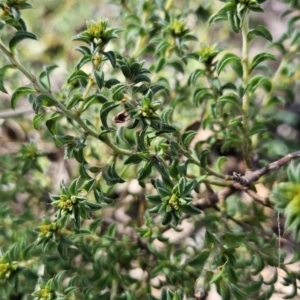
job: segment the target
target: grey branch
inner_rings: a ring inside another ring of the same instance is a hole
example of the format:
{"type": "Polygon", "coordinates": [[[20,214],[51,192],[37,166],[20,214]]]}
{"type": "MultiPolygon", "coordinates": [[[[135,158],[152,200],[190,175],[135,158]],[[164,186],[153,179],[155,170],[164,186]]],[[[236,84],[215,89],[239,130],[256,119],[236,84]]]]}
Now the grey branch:
{"type": "Polygon", "coordinates": [[[34,112],[32,108],[23,108],[25,109],[14,110],[0,111],[0,119],[5,119],[17,117],[22,115],[33,114],[34,112]]]}
{"type": "Polygon", "coordinates": [[[234,181],[241,184],[241,185],[246,186],[250,185],[252,182],[256,181],[262,176],[274,170],[276,170],[283,166],[285,164],[296,158],[300,158],[300,151],[296,151],[285,156],[276,161],[269,164],[262,168],[255,171],[247,171],[245,175],[241,176],[242,175],[235,172],[233,172],[233,181],[234,181]]]}

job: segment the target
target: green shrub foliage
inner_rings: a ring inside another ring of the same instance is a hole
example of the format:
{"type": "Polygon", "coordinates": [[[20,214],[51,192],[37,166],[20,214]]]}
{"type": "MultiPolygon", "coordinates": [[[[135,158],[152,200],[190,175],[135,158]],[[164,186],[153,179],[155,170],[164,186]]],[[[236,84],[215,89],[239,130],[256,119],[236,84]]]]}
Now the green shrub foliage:
{"type": "Polygon", "coordinates": [[[15,138],[13,146],[3,139],[0,158],[0,299],[49,300],[58,299],[113,300],[156,299],[167,300],[204,299],[214,286],[222,299],[269,299],[276,294],[285,299],[299,298],[300,186],[300,170],[295,159],[299,157],[299,121],[298,117],[300,65],[299,2],[291,0],[276,1],[282,8],[282,35],[273,39],[267,20],[273,3],[265,0],[183,1],[169,0],[122,0],[104,4],[99,1],[83,1],[82,6],[68,10],[71,0],[55,4],[46,1],[6,0],[0,2],[1,57],[0,88],[2,98],[0,118],[4,134],[11,121],[38,134],[39,138],[15,138]],[[107,18],[99,18],[86,22],[80,11],[95,16],[94,8],[107,10],[107,18]],[[50,47],[44,30],[47,26],[55,28],[57,41],[50,47]],[[22,106],[30,105],[34,114],[25,115],[19,111],[22,106]],[[54,24],[63,15],[69,22],[66,31],[63,23],[54,24]],[[66,33],[74,35],[71,43],[62,35],[66,33]],[[12,110],[10,114],[5,101],[9,97],[12,110]],[[68,50],[71,44],[75,50],[68,50]]]}

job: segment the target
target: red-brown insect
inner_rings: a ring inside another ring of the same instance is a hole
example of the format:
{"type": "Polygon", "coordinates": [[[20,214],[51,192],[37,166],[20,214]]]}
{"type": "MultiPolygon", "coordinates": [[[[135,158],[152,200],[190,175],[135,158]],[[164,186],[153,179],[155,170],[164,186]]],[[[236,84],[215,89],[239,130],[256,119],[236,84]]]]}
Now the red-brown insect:
{"type": "Polygon", "coordinates": [[[128,115],[125,110],[123,111],[118,113],[114,118],[114,123],[123,123],[125,122],[127,117],[128,117],[128,115]]]}

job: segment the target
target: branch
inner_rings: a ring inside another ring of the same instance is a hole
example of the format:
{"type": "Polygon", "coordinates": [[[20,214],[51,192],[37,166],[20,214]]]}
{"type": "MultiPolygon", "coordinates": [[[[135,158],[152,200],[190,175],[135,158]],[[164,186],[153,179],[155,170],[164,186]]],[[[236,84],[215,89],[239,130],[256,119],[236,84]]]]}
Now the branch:
{"type": "Polygon", "coordinates": [[[34,112],[32,108],[23,108],[25,109],[12,110],[8,110],[0,112],[0,119],[5,119],[17,117],[24,115],[30,114],[34,114],[34,112]]]}
{"type": "Polygon", "coordinates": [[[270,202],[268,198],[265,198],[260,196],[254,191],[250,189],[246,186],[244,186],[239,183],[233,183],[232,187],[233,186],[236,189],[240,190],[246,193],[255,201],[259,203],[264,206],[268,207],[272,209],[274,209],[274,208],[270,202]]]}
{"type": "Polygon", "coordinates": [[[254,171],[249,171],[243,176],[240,174],[233,172],[233,181],[234,181],[241,184],[241,185],[246,186],[250,185],[252,182],[256,181],[262,176],[274,170],[276,170],[283,166],[285,164],[296,158],[300,158],[300,150],[295,152],[294,152],[287,155],[274,162],[273,162],[258,170],[254,171]]]}

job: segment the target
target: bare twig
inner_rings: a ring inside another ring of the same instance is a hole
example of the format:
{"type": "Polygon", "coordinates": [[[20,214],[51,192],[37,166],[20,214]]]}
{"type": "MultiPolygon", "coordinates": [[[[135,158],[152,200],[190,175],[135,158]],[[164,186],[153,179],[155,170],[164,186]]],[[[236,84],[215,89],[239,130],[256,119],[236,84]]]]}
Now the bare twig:
{"type": "Polygon", "coordinates": [[[294,152],[287,155],[274,162],[273,162],[258,170],[254,171],[249,171],[243,176],[235,172],[233,174],[233,179],[234,181],[239,183],[244,186],[249,186],[252,182],[256,181],[262,176],[274,170],[276,170],[280,168],[280,167],[294,159],[299,158],[300,158],[300,150],[295,152],[294,152]]]}
{"type": "Polygon", "coordinates": [[[34,114],[34,112],[32,108],[23,108],[25,109],[12,110],[8,110],[0,112],[0,119],[5,119],[12,118],[24,115],[30,114],[34,114]]]}
{"type": "Polygon", "coordinates": [[[273,207],[269,201],[268,198],[265,198],[258,195],[255,191],[251,190],[247,187],[242,185],[239,183],[233,183],[233,187],[236,189],[243,191],[249,195],[253,200],[263,205],[264,206],[268,207],[273,209],[273,207]]]}
{"type": "Polygon", "coordinates": [[[258,194],[251,190],[248,189],[244,190],[253,200],[263,205],[264,206],[268,207],[273,209],[273,206],[269,203],[268,198],[264,198],[258,195],[258,194]]]}

